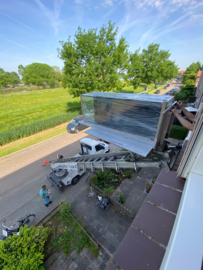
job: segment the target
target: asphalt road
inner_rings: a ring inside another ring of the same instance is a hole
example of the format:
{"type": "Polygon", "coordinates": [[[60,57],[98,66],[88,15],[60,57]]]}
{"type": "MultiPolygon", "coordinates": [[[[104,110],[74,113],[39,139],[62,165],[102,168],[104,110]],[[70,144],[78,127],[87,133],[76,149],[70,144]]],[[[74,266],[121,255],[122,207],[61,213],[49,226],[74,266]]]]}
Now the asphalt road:
{"type": "MultiPolygon", "coordinates": [[[[35,199],[42,199],[37,197],[40,189],[43,184],[46,184],[49,188],[51,185],[46,178],[46,174],[50,172],[50,165],[43,166],[45,158],[48,161],[56,159],[57,154],[61,154],[65,157],[71,157],[80,152],[80,147],[79,140],[84,137],[88,137],[98,139],[88,135],[82,131],[77,134],[72,134],[66,133],[52,138],[15,153],[0,159],[0,204],[1,208],[0,215],[0,222],[13,213],[35,199]]],[[[116,151],[120,148],[110,144],[111,151],[116,151]]],[[[43,202],[40,202],[39,207],[43,206],[43,202]]],[[[32,208],[35,208],[34,204],[32,208]]],[[[55,189],[53,186],[52,190],[55,189]]]]}
{"type": "MultiPolygon", "coordinates": [[[[179,82],[176,82],[174,79],[172,83],[171,81],[169,88],[168,86],[167,89],[161,90],[160,94],[157,95],[163,95],[170,91],[172,89],[176,86],[181,87],[183,84],[179,82]]],[[[180,89],[176,91],[177,93],[180,92],[180,89]]]]}

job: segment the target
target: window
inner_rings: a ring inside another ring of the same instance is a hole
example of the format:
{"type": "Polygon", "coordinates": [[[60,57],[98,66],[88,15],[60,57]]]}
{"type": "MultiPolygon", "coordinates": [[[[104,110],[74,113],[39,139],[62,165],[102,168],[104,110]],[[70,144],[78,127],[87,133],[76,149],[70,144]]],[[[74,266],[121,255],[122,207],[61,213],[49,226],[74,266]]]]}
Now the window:
{"type": "Polygon", "coordinates": [[[92,147],[83,143],[82,142],[82,146],[88,148],[86,149],[92,150],[92,147]]]}
{"type": "Polygon", "coordinates": [[[99,151],[104,149],[105,148],[101,145],[99,144],[95,146],[96,151],[99,151]]]}

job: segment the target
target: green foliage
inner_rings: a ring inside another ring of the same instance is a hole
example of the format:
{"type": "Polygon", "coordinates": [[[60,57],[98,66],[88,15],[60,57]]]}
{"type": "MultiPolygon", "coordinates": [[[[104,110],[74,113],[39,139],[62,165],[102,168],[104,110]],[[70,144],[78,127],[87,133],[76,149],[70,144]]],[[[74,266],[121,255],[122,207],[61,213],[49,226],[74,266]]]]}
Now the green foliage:
{"type": "Polygon", "coordinates": [[[64,199],[63,199],[59,207],[59,214],[64,218],[70,217],[68,216],[73,213],[72,212],[72,210],[73,212],[71,202],[69,202],[64,199]]]}
{"type": "Polygon", "coordinates": [[[13,85],[18,84],[20,79],[17,73],[15,72],[11,72],[9,73],[8,71],[7,73],[9,77],[9,84],[13,85]]]}
{"type": "Polygon", "coordinates": [[[22,79],[25,84],[31,84],[38,85],[38,86],[45,83],[49,85],[53,85],[55,81],[57,81],[56,75],[54,69],[48,65],[47,64],[37,63],[33,63],[29,65],[25,67],[24,67],[21,65],[18,66],[19,71],[22,75],[22,79]]]}
{"type": "Polygon", "coordinates": [[[125,194],[121,193],[119,195],[119,200],[122,205],[124,202],[124,195],[125,194]]]}
{"type": "Polygon", "coordinates": [[[55,76],[58,82],[59,80],[59,83],[62,79],[62,72],[60,68],[56,66],[51,67],[53,68],[55,75],[55,76]]]}
{"type": "Polygon", "coordinates": [[[62,81],[64,87],[68,87],[71,94],[75,97],[77,97],[81,94],[92,92],[96,90],[99,91],[108,91],[112,89],[122,89],[122,84],[119,79],[124,72],[127,66],[128,60],[127,42],[122,36],[117,43],[116,38],[118,30],[112,22],[110,21],[107,26],[104,25],[98,32],[97,29],[89,29],[87,32],[79,27],[77,32],[75,34],[74,42],[71,42],[70,37],[67,42],[60,42],[63,49],[58,49],[59,56],[64,62],[64,72],[62,81]]]}
{"type": "Polygon", "coordinates": [[[130,169],[125,172],[125,176],[130,179],[131,179],[133,174],[133,170],[131,169],[130,169]]]}
{"type": "Polygon", "coordinates": [[[194,95],[194,85],[190,86],[185,85],[185,86],[182,87],[179,93],[175,93],[175,99],[176,101],[183,100],[187,100],[188,98],[189,97],[194,95]]]}
{"type": "Polygon", "coordinates": [[[114,192],[114,188],[115,187],[111,186],[107,188],[104,188],[105,195],[106,193],[107,195],[113,193],[114,192]]]}
{"type": "Polygon", "coordinates": [[[89,238],[84,232],[82,228],[85,229],[85,227],[77,220],[77,222],[76,222],[72,216],[72,210],[71,203],[64,200],[62,203],[61,203],[58,214],[53,218],[57,219],[55,226],[57,226],[56,230],[54,234],[57,234],[52,238],[51,242],[51,246],[53,250],[58,250],[58,251],[62,249],[65,254],[70,254],[74,249],[78,253],[80,253],[84,247],[89,247],[92,252],[95,256],[98,256],[98,251],[89,238]],[[81,226],[82,227],[80,227],[77,223],[78,222],[81,226]],[[58,228],[60,228],[60,231],[57,231],[58,228]]]}
{"type": "Polygon", "coordinates": [[[194,62],[187,68],[183,75],[183,83],[185,84],[189,84],[185,82],[188,80],[192,80],[193,82],[192,84],[194,85],[196,78],[197,72],[200,70],[202,70],[202,66],[200,62],[199,61],[195,63],[194,62]]]}
{"type": "Polygon", "coordinates": [[[128,67],[128,71],[125,77],[126,79],[130,77],[134,79],[130,81],[136,90],[140,83],[144,83],[147,87],[148,92],[148,85],[152,83],[156,83],[156,81],[166,81],[178,75],[178,69],[175,63],[169,60],[170,55],[168,51],[163,50],[159,50],[159,44],[150,44],[147,49],[143,49],[141,54],[138,49],[133,53],[130,54],[130,63],[128,67]]]}
{"type": "Polygon", "coordinates": [[[8,237],[5,241],[0,241],[0,269],[5,270],[43,270],[44,268],[42,265],[44,257],[44,245],[48,238],[49,233],[49,229],[41,226],[36,228],[32,227],[28,229],[26,225],[25,228],[21,227],[19,236],[13,235],[12,237],[8,237]]]}
{"type": "Polygon", "coordinates": [[[172,126],[169,137],[181,140],[184,140],[187,134],[188,130],[185,127],[173,125],[172,126]]]}
{"type": "Polygon", "coordinates": [[[65,113],[60,115],[59,115],[46,119],[39,120],[29,124],[23,126],[15,127],[9,130],[4,131],[0,133],[0,145],[3,145],[12,141],[14,141],[24,137],[26,137],[41,131],[55,126],[68,121],[75,117],[75,113],[65,113]]]}
{"type": "Polygon", "coordinates": [[[8,73],[6,72],[1,68],[0,69],[0,87],[3,86],[5,86],[10,83],[10,79],[8,73]]]}
{"type": "Polygon", "coordinates": [[[154,183],[155,181],[158,176],[159,175],[155,174],[152,180],[154,183]]]}

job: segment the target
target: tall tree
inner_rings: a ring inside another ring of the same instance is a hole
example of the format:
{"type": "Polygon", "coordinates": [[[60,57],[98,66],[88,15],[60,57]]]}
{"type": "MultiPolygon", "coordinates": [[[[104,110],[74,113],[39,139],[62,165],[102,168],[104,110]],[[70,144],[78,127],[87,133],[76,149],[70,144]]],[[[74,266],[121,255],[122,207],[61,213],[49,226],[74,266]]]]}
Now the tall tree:
{"type": "Polygon", "coordinates": [[[52,67],[53,69],[57,80],[60,81],[62,80],[62,73],[61,69],[57,66],[54,66],[52,67]]]}
{"type": "Polygon", "coordinates": [[[5,86],[9,84],[10,84],[10,79],[8,73],[6,72],[1,68],[0,69],[0,88],[1,86],[5,86]]]}
{"type": "Polygon", "coordinates": [[[13,71],[14,72],[9,72],[11,73],[7,72],[7,73],[9,77],[9,83],[13,85],[18,84],[20,79],[17,73],[13,71]]]}
{"type": "Polygon", "coordinates": [[[195,63],[194,61],[186,70],[183,75],[183,83],[186,84],[187,84],[186,81],[190,80],[191,83],[191,80],[194,80],[194,84],[196,79],[197,73],[200,70],[202,70],[202,66],[200,62],[199,61],[195,63]]]}
{"type": "Polygon", "coordinates": [[[128,59],[127,42],[122,36],[119,40],[117,45],[116,39],[118,28],[115,29],[115,24],[110,21],[107,26],[104,25],[99,31],[96,29],[91,29],[86,32],[79,27],[75,35],[74,43],[70,41],[70,36],[67,42],[60,42],[62,46],[62,49],[58,49],[59,56],[64,62],[64,70],[62,82],[64,87],[68,86],[71,94],[75,97],[79,96],[81,94],[91,92],[96,90],[99,91],[107,91],[115,88],[120,89],[122,85],[119,79],[124,72],[127,66],[128,59]]]}
{"type": "Polygon", "coordinates": [[[24,65],[19,65],[18,68],[18,72],[21,77],[23,77],[24,73],[24,69],[26,69],[22,66],[24,65]]]}
{"type": "Polygon", "coordinates": [[[140,50],[136,50],[135,53],[130,53],[130,63],[127,70],[126,78],[132,77],[131,83],[136,89],[140,83],[146,84],[146,89],[148,93],[148,85],[152,83],[156,83],[156,81],[165,81],[172,78],[178,74],[178,69],[174,62],[169,60],[170,55],[169,51],[159,50],[159,44],[150,44],[147,49],[143,49],[140,54],[140,50]]]}
{"type": "Polygon", "coordinates": [[[22,75],[22,79],[25,84],[31,84],[40,85],[44,83],[51,85],[57,80],[53,69],[52,67],[46,64],[38,63],[33,63],[29,65],[25,67],[24,68],[21,64],[18,68],[20,69],[20,74],[22,75]]]}

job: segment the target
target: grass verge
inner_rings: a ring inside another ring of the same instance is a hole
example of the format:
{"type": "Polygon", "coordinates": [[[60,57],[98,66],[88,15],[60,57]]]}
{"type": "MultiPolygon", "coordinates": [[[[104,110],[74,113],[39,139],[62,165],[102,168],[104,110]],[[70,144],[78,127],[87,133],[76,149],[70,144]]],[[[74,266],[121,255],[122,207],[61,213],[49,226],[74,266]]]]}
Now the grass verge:
{"type": "Polygon", "coordinates": [[[28,137],[10,143],[3,146],[0,146],[0,157],[2,157],[20,150],[35,144],[50,138],[60,134],[66,131],[66,127],[67,123],[63,124],[62,124],[55,127],[38,133],[28,137]]]}

